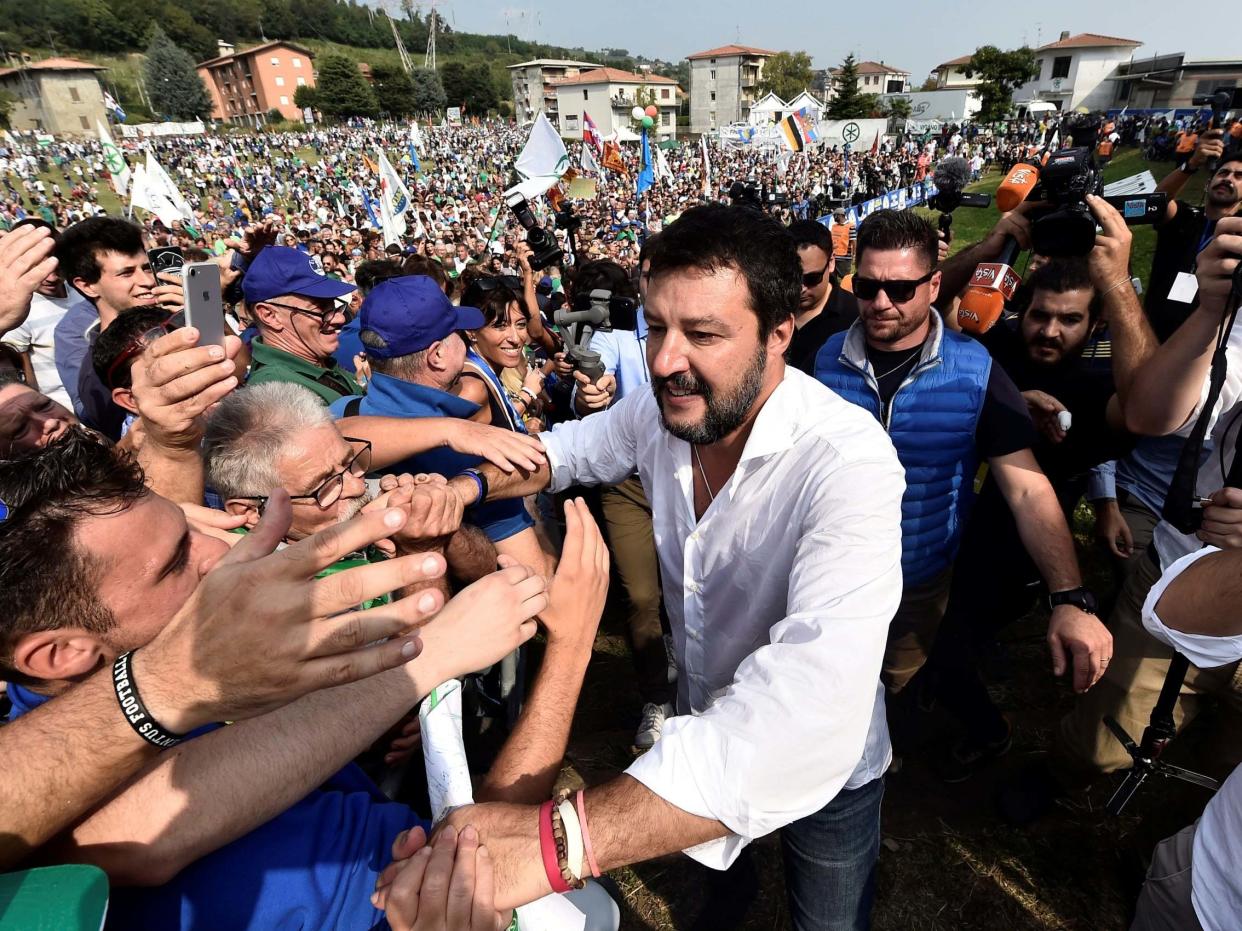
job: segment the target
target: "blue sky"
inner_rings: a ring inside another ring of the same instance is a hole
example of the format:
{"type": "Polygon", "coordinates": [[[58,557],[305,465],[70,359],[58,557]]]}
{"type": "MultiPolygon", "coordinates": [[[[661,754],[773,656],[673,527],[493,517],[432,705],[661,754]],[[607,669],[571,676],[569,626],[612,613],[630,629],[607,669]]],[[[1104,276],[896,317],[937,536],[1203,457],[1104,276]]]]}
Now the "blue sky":
{"type": "Polygon", "coordinates": [[[817,68],[835,66],[851,50],[861,59],[882,60],[910,71],[918,83],[935,65],[989,43],[1005,48],[1056,40],[1061,31],[1098,33],[1143,41],[1137,57],[1185,51],[1192,58],[1242,57],[1236,30],[1213,27],[1211,7],[1188,5],[1184,15],[1172,15],[1169,0],[1128,0],[1124,3],[1047,0],[1037,3],[965,2],[961,0],[824,3],[788,0],[710,0],[626,0],[606,3],[595,0],[447,0],[438,4],[447,22],[464,31],[515,35],[562,45],[625,48],[632,52],[676,61],[694,52],[734,42],[772,49],[806,50],[817,68]]]}

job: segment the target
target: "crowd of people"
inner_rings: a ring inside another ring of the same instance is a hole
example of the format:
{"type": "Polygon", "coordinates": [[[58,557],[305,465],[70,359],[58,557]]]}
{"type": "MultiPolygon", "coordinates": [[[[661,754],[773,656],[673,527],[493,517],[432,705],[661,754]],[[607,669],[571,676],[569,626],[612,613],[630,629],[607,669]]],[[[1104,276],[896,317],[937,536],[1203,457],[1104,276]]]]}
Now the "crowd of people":
{"type": "MultiPolygon", "coordinates": [[[[978,266],[1031,246],[1036,203],[1003,214],[985,238],[953,253],[918,211],[876,210],[854,229],[838,209],[929,176],[945,155],[964,157],[973,174],[1028,156],[1056,127],[1026,119],[999,130],[966,123],[857,153],[824,146],[788,159],[742,146],[668,150],[669,177],[637,196],[635,153],[566,209],[533,205],[564,255],[540,258],[503,201],[526,132],[494,124],[430,127],[358,125],[290,133],[156,138],[148,144],[191,203],[192,221],[107,215],[97,195],[110,182],[97,144],[10,138],[0,150],[8,193],[0,211],[0,524],[0,670],[8,700],[0,868],[86,862],[108,874],[111,927],[493,929],[511,927],[513,909],[560,892],[594,929],[617,928],[620,910],[608,870],[683,851],[730,882],[755,840],[779,831],[791,924],[800,931],[870,926],[885,779],[896,753],[925,753],[946,783],[969,782],[1011,748],[1012,727],[987,690],[987,660],[1003,630],[1046,600],[1048,667],[1076,696],[1048,755],[1001,793],[1001,814],[1019,825],[1133,759],[1102,721],[1141,735],[1179,652],[1191,663],[1176,693],[1179,729],[1213,700],[1233,728],[1242,698],[1242,627],[1231,609],[1242,569],[1242,483],[1235,453],[1242,416],[1242,326],[1235,325],[1242,246],[1242,155],[1222,128],[1203,128],[1159,189],[1169,195],[1150,269],[1135,269],[1126,220],[1099,196],[1084,200],[1099,229],[1087,255],[1032,255],[1000,322],[984,332],[956,312],[978,266]],[[638,692],[634,763],[614,779],[578,788],[559,776],[611,578],[629,637],[638,692]],[[459,679],[473,799],[432,824],[419,711],[459,679]],[[375,149],[392,153],[414,194],[403,241],[386,243],[372,218],[375,149]],[[1083,499],[1113,560],[1113,591],[1088,589],[1070,527],[1083,499]],[[224,336],[207,340],[204,312],[169,256],[220,275],[224,336]],[[957,722],[956,740],[930,750],[911,739],[935,707],[957,722]],[[765,203],[736,195],[736,181],[780,196],[765,203]]],[[[1226,780],[1198,822],[1156,848],[1134,927],[1232,929],[1242,911],[1242,777],[1236,740],[1205,765],[1226,780]]],[[[1143,144],[1125,120],[1100,141],[1143,144]]]]}

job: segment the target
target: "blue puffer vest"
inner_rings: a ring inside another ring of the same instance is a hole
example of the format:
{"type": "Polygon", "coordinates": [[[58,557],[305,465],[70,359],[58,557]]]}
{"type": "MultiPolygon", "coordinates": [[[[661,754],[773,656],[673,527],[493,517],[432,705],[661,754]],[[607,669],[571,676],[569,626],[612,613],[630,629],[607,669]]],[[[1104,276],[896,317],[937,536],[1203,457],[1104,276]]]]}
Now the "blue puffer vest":
{"type": "Polygon", "coordinates": [[[978,342],[943,328],[938,312],[931,312],[932,329],[919,362],[894,395],[886,410],[882,411],[877,382],[865,351],[865,334],[861,321],[830,338],[816,357],[815,376],[844,399],[871,412],[887,430],[906,472],[906,488],[902,504],[903,575],[906,586],[928,581],[953,563],[973,491],[973,484],[978,465],[975,444],[976,427],[984,400],[991,367],[990,355],[978,342]]]}

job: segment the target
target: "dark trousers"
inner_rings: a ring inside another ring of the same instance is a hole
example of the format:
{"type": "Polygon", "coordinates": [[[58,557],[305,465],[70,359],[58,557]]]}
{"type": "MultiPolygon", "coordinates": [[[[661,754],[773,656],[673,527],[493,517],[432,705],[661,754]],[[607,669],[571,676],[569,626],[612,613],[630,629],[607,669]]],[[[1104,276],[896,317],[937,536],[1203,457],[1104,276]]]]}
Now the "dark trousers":
{"type": "Polygon", "coordinates": [[[785,879],[793,931],[864,931],[869,928],[875,893],[875,877],[881,837],[880,822],[884,783],[882,776],[856,789],[844,789],[823,809],[782,829],[781,834],[785,879]]]}

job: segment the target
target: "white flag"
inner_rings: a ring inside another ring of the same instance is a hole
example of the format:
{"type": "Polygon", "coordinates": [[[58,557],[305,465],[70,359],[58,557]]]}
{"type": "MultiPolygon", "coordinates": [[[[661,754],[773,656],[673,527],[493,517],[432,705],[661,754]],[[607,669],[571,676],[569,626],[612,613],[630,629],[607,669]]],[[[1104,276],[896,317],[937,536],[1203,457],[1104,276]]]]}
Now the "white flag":
{"type": "Polygon", "coordinates": [[[663,149],[657,144],[655,148],[655,162],[654,169],[656,178],[672,182],[674,176],[672,171],[666,160],[663,149]]]}
{"type": "Polygon", "coordinates": [[[594,175],[598,177],[602,174],[601,168],[590,145],[584,143],[581,148],[580,160],[580,164],[584,172],[594,175]]]}
{"type": "Polygon", "coordinates": [[[711,182],[711,172],[707,134],[700,135],[700,143],[702,158],[702,166],[703,190],[705,195],[709,194],[711,182]]]}
{"type": "Polygon", "coordinates": [[[406,230],[405,214],[411,209],[412,199],[407,188],[387,158],[382,149],[377,149],[380,184],[381,216],[385,231],[385,245],[389,244],[389,224],[391,220],[391,229],[397,237],[405,236],[406,230]]]}
{"type": "Polygon", "coordinates": [[[131,206],[143,208],[155,214],[165,226],[171,228],[177,219],[191,224],[194,219],[193,212],[165,171],[155,158],[152,152],[148,151],[145,167],[140,171],[136,170],[131,181],[131,206]]]}
{"type": "Polygon", "coordinates": [[[419,155],[423,153],[424,146],[420,128],[417,119],[411,122],[410,135],[411,141],[419,155]]]}
{"type": "Polygon", "coordinates": [[[119,197],[124,197],[128,188],[131,177],[130,169],[118,147],[116,146],[103,122],[97,119],[97,130],[101,143],[103,158],[110,175],[113,187],[119,197]]]}
{"type": "Polygon", "coordinates": [[[531,129],[530,135],[515,164],[515,168],[522,181],[511,190],[521,193],[527,200],[532,200],[545,192],[558,182],[569,166],[569,157],[563,141],[544,113],[541,111],[531,129]]]}
{"type": "Polygon", "coordinates": [[[381,190],[380,203],[380,213],[382,237],[385,246],[396,244],[400,246],[406,230],[404,217],[394,216],[390,206],[390,199],[381,190]]]}

